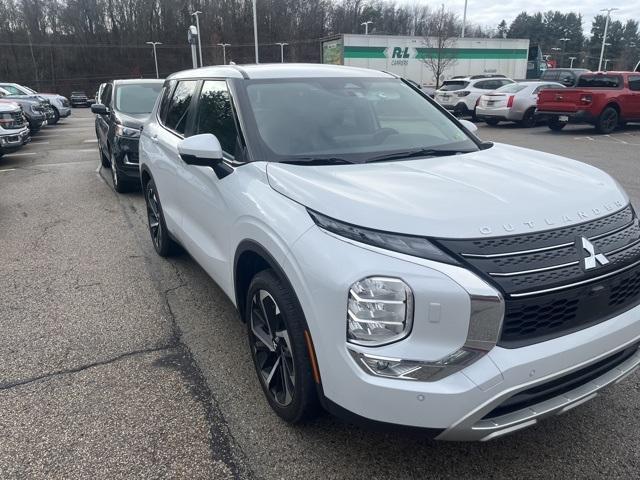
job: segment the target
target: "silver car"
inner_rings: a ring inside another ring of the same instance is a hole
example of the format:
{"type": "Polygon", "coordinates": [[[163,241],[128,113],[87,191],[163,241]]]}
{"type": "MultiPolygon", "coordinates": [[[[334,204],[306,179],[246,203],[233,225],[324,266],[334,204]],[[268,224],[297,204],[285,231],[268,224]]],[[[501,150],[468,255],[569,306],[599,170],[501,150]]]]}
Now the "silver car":
{"type": "Polygon", "coordinates": [[[548,88],[565,88],[561,83],[540,81],[528,81],[505,85],[490,93],[481,96],[476,109],[476,117],[492,126],[496,125],[501,121],[510,121],[515,122],[524,127],[533,127],[536,122],[534,118],[538,94],[542,90],[548,88]]]}

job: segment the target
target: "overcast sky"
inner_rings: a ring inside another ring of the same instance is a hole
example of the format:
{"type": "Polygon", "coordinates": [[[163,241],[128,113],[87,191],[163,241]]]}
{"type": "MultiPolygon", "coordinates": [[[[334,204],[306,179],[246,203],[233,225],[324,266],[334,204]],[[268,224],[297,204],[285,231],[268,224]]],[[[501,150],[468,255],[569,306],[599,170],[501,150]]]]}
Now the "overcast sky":
{"type": "MultiPolygon", "coordinates": [[[[586,35],[590,34],[591,22],[601,9],[606,8],[618,7],[619,10],[612,12],[612,18],[623,21],[630,18],[640,21],[640,0],[506,0],[468,0],[468,10],[467,16],[469,22],[486,26],[495,27],[504,18],[508,25],[521,11],[526,11],[530,14],[539,11],[558,10],[565,13],[572,11],[583,14],[583,29],[586,35]]],[[[448,0],[443,2],[446,7],[459,14],[461,18],[464,7],[464,0],[448,0]]],[[[426,3],[432,8],[440,2],[416,0],[420,3],[426,3]]]]}

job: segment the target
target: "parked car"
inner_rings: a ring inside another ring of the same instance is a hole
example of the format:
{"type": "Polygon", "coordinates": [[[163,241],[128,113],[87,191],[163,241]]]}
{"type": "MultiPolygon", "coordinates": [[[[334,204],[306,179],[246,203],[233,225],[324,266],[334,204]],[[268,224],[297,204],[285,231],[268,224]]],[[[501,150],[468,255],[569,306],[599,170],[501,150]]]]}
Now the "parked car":
{"type": "Polygon", "coordinates": [[[0,99],[0,157],[7,153],[10,153],[18,149],[30,140],[29,130],[24,118],[21,107],[16,103],[0,99]]]}
{"type": "Polygon", "coordinates": [[[101,103],[97,103],[91,106],[92,113],[96,113],[95,126],[102,166],[111,169],[114,189],[118,192],[122,193],[140,185],[138,162],[138,145],[141,127],[152,110],[163,84],[163,80],[138,80],[116,80],[106,83],[100,95],[101,103]]]}
{"type": "Polygon", "coordinates": [[[65,97],[61,95],[52,93],[40,93],[28,87],[13,83],[0,83],[0,87],[12,94],[17,95],[37,95],[49,101],[54,113],[54,123],[57,123],[60,118],[65,118],[71,115],[71,109],[69,100],[65,97]]]}
{"type": "Polygon", "coordinates": [[[20,105],[28,123],[28,126],[31,134],[37,133],[42,127],[48,123],[47,116],[47,109],[44,99],[41,99],[36,96],[12,95],[2,88],[0,88],[0,98],[16,103],[20,105]]]}
{"type": "Polygon", "coordinates": [[[540,79],[542,81],[562,83],[561,84],[566,87],[574,87],[576,84],[580,75],[591,72],[590,70],[581,68],[551,68],[542,72],[540,79]]]}
{"type": "Polygon", "coordinates": [[[84,91],[72,91],[70,97],[70,103],[73,108],[80,106],[90,106],[89,99],[84,91]]]}
{"type": "Polygon", "coordinates": [[[539,91],[550,88],[564,88],[562,84],[557,83],[538,81],[527,81],[516,83],[508,84],[490,93],[481,96],[476,109],[476,115],[479,120],[483,120],[488,124],[492,126],[498,125],[502,121],[508,121],[515,122],[524,127],[533,127],[537,123],[534,117],[539,91]]]}
{"type": "Polygon", "coordinates": [[[435,93],[434,99],[448,110],[452,111],[457,116],[463,116],[470,115],[475,116],[475,109],[480,96],[485,93],[495,90],[505,85],[514,83],[514,81],[503,76],[498,76],[488,77],[484,75],[476,75],[468,77],[452,79],[444,81],[441,87],[435,93]]]}
{"type": "Polygon", "coordinates": [[[286,421],[297,422],[314,415],[320,406],[351,419],[418,427],[442,440],[487,440],[533,425],[543,418],[561,413],[594,397],[599,390],[631,373],[639,365],[640,315],[640,227],[628,197],[613,178],[594,167],[554,155],[478,139],[470,122],[458,119],[395,76],[379,71],[331,65],[266,64],[260,65],[207,67],[171,75],[140,136],[140,168],[151,238],[157,254],[167,257],[180,243],[231,299],[247,326],[248,344],[259,382],[271,408],[286,421]]]}
{"type": "Polygon", "coordinates": [[[619,126],[629,121],[640,121],[640,74],[632,72],[598,72],[581,75],[575,88],[562,90],[550,89],[541,92],[538,99],[536,118],[547,118],[550,129],[556,131],[563,129],[568,123],[585,123],[594,125],[599,133],[607,134],[612,132],[619,126]]]}

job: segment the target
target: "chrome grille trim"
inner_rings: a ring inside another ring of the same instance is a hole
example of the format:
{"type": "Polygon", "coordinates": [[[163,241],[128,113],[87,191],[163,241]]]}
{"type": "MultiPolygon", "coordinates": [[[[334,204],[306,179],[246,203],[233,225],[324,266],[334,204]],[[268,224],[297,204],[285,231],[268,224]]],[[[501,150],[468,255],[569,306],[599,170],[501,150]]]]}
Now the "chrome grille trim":
{"type": "Polygon", "coordinates": [[[533,269],[529,270],[504,273],[497,272],[489,273],[490,276],[497,277],[508,277],[541,272],[559,269],[571,266],[578,265],[580,261],[575,261],[571,262],[547,267],[543,267],[538,269],[533,269]]]}

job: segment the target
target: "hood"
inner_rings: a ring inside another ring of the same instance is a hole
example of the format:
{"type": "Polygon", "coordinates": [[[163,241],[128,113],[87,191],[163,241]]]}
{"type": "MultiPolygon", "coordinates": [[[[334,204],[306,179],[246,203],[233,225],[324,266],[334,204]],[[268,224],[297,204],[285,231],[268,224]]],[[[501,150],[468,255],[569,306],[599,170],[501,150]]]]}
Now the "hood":
{"type": "Polygon", "coordinates": [[[133,128],[137,128],[141,127],[149,116],[149,113],[141,114],[125,114],[121,112],[116,112],[117,122],[125,126],[133,128]]]}
{"type": "Polygon", "coordinates": [[[268,163],[267,170],[269,183],[276,191],[309,208],[339,220],[361,226],[391,232],[445,238],[470,238],[496,236],[551,229],[584,222],[620,209],[628,203],[628,198],[614,179],[597,168],[558,156],[507,145],[495,144],[491,149],[461,155],[369,164],[325,166],[311,166],[268,163]]]}

